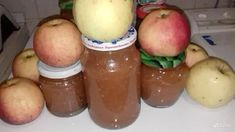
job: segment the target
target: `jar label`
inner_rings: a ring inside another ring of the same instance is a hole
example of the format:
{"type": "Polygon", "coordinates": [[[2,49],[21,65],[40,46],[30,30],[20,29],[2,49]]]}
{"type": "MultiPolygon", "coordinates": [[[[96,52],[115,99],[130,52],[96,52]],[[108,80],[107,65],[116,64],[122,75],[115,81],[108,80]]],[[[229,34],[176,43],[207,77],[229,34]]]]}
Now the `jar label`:
{"type": "Polygon", "coordinates": [[[91,39],[84,36],[82,36],[82,40],[84,43],[84,44],[87,48],[99,51],[114,51],[118,50],[123,49],[130,46],[135,43],[137,35],[136,31],[134,27],[131,27],[126,34],[122,37],[118,39],[114,40],[110,42],[104,42],[96,40],[91,39]]]}

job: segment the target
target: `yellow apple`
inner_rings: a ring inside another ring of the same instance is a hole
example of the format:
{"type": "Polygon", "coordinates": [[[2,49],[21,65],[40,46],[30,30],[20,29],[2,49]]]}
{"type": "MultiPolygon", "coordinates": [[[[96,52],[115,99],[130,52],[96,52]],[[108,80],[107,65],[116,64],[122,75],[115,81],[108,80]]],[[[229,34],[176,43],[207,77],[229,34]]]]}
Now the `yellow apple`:
{"type": "Polygon", "coordinates": [[[186,51],[186,57],[185,62],[189,68],[190,67],[191,67],[196,63],[209,57],[207,51],[202,47],[196,44],[192,43],[191,43],[187,46],[186,51]]]}
{"type": "Polygon", "coordinates": [[[39,87],[36,83],[29,79],[17,77],[18,78],[12,78],[8,80],[7,80],[0,85],[0,116],[2,120],[8,123],[18,125],[28,123],[36,119],[40,114],[44,106],[44,98],[42,93],[39,87]]]}
{"type": "Polygon", "coordinates": [[[133,0],[75,0],[74,3],[73,13],[75,21],[75,22],[82,33],[83,34],[89,38],[101,41],[110,41],[114,39],[116,39],[124,35],[128,30],[132,22],[133,18],[133,12],[132,8],[133,4],[133,0]]]}
{"type": "Polygon", "coordinates": [[[38,58],[35,53],[33,49],[32,48],[28,48],[26,49],[25,49],[17,55],[15,57],[12,64],[12,71],[13,77],[24,77],[33,80],[33,81],[38,82],[39,77],[39,73],[37,69],[37,66],[38,58]]]}
{"type": "Polygon", "coordinates": [[[197,63],[192,67],[191,67],[187,81],[186,88],[186,90],[190,97],[197,102],[206,107],[212,108],[216,108],[224,105],[231,101],[235,95],[235,74],[233,70],[229,65],[228,63],[221,59],[214,57],[210,57],[208,58],[203,60],[197,63]]]}

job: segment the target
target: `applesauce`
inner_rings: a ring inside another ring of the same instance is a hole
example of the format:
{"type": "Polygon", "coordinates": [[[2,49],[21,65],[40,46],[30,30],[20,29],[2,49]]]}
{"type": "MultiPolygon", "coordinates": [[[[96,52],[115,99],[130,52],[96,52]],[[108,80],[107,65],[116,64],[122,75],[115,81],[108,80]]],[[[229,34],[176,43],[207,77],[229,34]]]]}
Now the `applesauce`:
{"type": "Polygon", "coordinates": [[[183,91],[185,87],[186,83],[186,78],[188,74],[189,70],[188,66],[183,62],[176,67],[174,68],[162,69],[164,68],[156,68],[148,66],[144,64],[142,64],[141,69],[141,95],[144,102],[151,106],[155,107],[159,107],[159,108],[172,106],[178,99],[183,91]]]}
{"type": "Polygon", "coordinates": [[[45,98],[47,109],[53,114],[60,117],[68,117],[73,116],[80,113],[87,107],[87,103],[86,99],[84,86],[83,79],[83,74],[81,71],[82,69],[80,61],[68,67],[62,68],[58,68],[49,66],[39,61],[38,66],[38,67],[40,75],[39,79],[40,87],[41,88],[45,98]]]}
{"type": "Polygon", "coordinates": [[[97,124],[102,127],[110,129],[117,129],[125,127],[129,125],[135,121],[139,115],[140,109],[140,67],[141,65],[139,57],[139,53],[134,44],[136,39],[136,30],[132,27],[128,32],[128,34],[119,40],[112,42],[104,43],[91,40],[83,36],[82,39],[87,49],[87,53],[84,66],[84,79],[85,85],[88,104],[88,109],[91,119],[97,124]]]}

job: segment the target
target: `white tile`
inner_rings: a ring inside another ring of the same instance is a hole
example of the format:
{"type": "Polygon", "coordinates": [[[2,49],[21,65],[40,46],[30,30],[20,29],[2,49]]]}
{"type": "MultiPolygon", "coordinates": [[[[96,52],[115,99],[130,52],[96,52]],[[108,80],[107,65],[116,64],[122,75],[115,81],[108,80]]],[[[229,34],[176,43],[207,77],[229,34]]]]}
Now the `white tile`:
{"type": "Polygon", "coordinates": [[[222,8],[225,7],[229,7],[229,5],[231,1],[232,0],[220,0],[219,5],[218,3],[218,7],[222,8]]]}
{"type": "Polygon", "coordinates": [[[36,5],[36,0],[0,0],[0,3],[6,6],[10,11],[11,12],[13,13],[17,12],[21,12],[25,14],[26,18],[26,19],[30,19],[39,18],[38,13],[36,5]]]}
{"type": "Polygon", "coordinates": [[[182,9],[190,9],[194,8],[195,2],[195,0],[166,0],[166,3],[172,5],[174,5],[182,9]]]}
{"type": "Polygon", "coordinates": [[[196,0],[195,7],[196,8],[214,8],[216,4],[216,1],[218,0],[196,0]]]}
{"type": "Polygon", "coordinates": [[[59,11],[58,0],[36,0],[37,5],[39,13],[39,16],[40,18],[44,18],[52,15],[59,14],[59,11]]]}
{"type": "Polygon", "coordinates": [[[41,19],[27,19],[26,22],[28,30],[29,28],[29,32],[31,35],[33,31],[34,31],[36,26],[37,26],[41,19]]]}

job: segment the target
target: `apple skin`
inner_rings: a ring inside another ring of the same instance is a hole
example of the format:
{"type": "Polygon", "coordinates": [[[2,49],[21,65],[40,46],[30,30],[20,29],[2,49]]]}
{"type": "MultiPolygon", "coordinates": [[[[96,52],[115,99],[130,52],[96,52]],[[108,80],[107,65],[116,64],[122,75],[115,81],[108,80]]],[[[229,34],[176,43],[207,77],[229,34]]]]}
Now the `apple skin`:
{"type": "Polygon", "coordinates": [[[25,124],[31,122],[37,118],[40,114],[44,106],[44,98],[42,93],[39,87],[36,83],[29,79],[18,77],[16,78],[12,78],[8,80],[7,80],[0,85],[0,116],[2,120],[10,124],[19,125],[25,124]]]}
{"type": "Polygon", "coordinates": [[[37,69],[37,66],[38,58],[33,49],[32,48],[28,48],[26,49],[25,49],[15,56],[15,57],[12,64],[12,71],[13,77],[24,77],[32,80],[38,83],[39,79],[39,73],[37,69]]]}
{"type": "Polygon", "coordinates": [[[194,64],[199,62],[200,61],[205,59],[209,57],[209,56],[206,50],[202,47],[196,44],[192,43],[190,43],[186,49],[186,56],[185,63],[186,63],[188,67],[192,67],[194,64]]]}
{"type": "Polygon", "coordinates": [[[175,56],[185,50],[189,42],[191,33],[190,30],[190,26],[188,21],[185,15],[179,9],[169,8],[171,7],[166,7],[164,8],[156,9],[151,12],[145,17],[140,25],[138,32],[138,39],[142,48],[148,53],[155,56],[175,56]]]}
{"type": "Polygon", "coordinates": [[[70,21],[63,19],[59,18],[55,18],[44,23],[40,26],[38,28],[35,33],[33,41],[33,48],[36,54],[41,61],[51,66],[58,67],[66,67],[78,61],[83,51],[84,47],[81,40],[81,34],[75,24],[70,21]]]}
{"type": "Polygon", "coordinates": [[[104,41],[104,42],[119,38],[126,34],[128,30],[131,25],[133,18],[133,1],[131,0],[98,0],[100,1],[94,0],[75,0],[74,3],[73,14],[75,22],[79,28],[83,35],[87,36],[87,37],[95,40],[104,41]]]}
{"type": "Polygon", "coordinates": [[[234,98],[235,94],[235,74],[233,70],[228,63],[223,60],[219,58],[214,57],[210,57],[208,58],[203,60],[195,64],[190,70],[189,75],[187,79],[186,86],[186,90],[189,96],[194,100],[203,106],[210,108],[215,108],[220,107],[226,104],[232,100],[234,98]]]}

